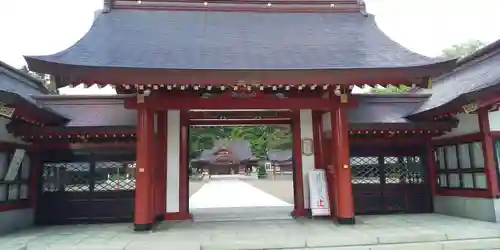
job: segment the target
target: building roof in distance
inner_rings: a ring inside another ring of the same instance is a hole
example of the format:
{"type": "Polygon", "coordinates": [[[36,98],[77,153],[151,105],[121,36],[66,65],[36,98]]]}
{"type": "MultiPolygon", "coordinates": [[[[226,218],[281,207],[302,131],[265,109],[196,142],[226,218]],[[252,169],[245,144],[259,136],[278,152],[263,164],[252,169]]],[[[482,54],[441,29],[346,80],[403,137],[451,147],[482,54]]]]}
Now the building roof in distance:
{"type": "Polygon", "coordinates": [[[434,79],[431,91],[432,95],[417,109],[413,113],[413,115],[419,115],[438,108],[450,105],[454,102],[459,103],[467,102],[475,98],[474,96],[486,91],[497,90],[500,86],[500,40],[499,40],[462,59],[457,62],[458,66],[452,71],[434,79]]]}

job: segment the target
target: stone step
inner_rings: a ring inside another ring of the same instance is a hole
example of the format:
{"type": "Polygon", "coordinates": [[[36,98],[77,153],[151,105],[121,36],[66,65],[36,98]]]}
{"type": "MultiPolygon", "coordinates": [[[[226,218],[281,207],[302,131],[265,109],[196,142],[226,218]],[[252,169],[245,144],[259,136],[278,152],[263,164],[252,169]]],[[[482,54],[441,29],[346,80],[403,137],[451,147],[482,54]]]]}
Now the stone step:
{"type": "Polygon", "coordinates": [[[262,241],[246,242],[242,242],[234,241],[226,246],[219,244],[202,244],[199,249],[208,250],[272,250],[336,250],[491,250],[500,249],[500,238],[493,238],[491,239],[452,240],[448,241],[420,242],[410,243],[383,244],[356,245],[344,246],[334,246],[308,247],[306,241],[305,246],[300,246],[296,245],[302,243],[296,242],[294,240],[286,242],[272,242],[267,243],[262,241]],[[288,247],[277,247],[276,244],[280,244],[288,247]],[[295,244],[296,246],[290,246],[295,244]]]}
{"type": "Polygon", "coordinates": [[[273,220],[289,220],[293,219],[290,214],[292,207],[247,207],[245,208],[221,208],[199,209],[194,209],[190,212],[193,214],[193,220],[196,222],[216,222],[239,221],[273,220]]]}

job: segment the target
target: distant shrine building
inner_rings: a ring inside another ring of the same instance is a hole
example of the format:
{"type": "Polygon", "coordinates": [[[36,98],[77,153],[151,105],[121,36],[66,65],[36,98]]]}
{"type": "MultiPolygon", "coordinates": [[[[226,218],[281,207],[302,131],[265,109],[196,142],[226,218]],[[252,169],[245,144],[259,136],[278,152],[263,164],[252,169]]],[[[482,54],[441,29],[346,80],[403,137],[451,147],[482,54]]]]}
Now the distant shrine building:
{"type": "Polygon", "coordinates": [[[115,87],[118,94],[111,96],[89,95],[74,96],[50,95],[39,81],[4,64],[0,65],[1,138],[0,197],[0,233],[32,224],[57,224],[124,221],[134,223],[135,230],[148,230],[161,220],[189,220],[188,138],[189,126],[215,125],[282,124],[291,125],[293,138],[292,160],[280,159],[293,169],[294,217],[308,216],[310,212],[308,173],[315,169],[325,169],[331,210],[331,219],[341,224],[354,224],[356,214],[439,213],[488,221],[500,221],[498,166],[500,127],[500,42],[496,42],[463,59],[457,60],[431,59],[412,52],[388,38],[377,26],[373,16],[366,13],[363,0],[302,1],[288,0],[264,4],[260,1],[120,1],[107,0],[89,32],[73,46],[54,55],[25,57],[30,70],[52,75],[58,87],[83,84],[115,87]],[[404,94],[352,94],[353,86],[398,85],[402,84],[418,90],[404,94]]]}

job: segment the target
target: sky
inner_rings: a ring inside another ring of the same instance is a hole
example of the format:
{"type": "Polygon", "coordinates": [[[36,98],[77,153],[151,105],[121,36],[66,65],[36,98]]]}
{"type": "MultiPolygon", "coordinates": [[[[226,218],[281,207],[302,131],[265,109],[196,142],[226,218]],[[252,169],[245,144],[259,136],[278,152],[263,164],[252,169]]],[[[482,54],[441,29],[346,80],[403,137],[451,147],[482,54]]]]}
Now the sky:
{"type": "MultiPolygon", "coordinates": [[[[500,0],[366,0],[368,11],[376,16],[376,20],[380,28],[390,37],[397,42],[414,51],[429,56],[438,56],[443,49],[452,45],[474,39],[480,40],[488,43],[500,39],[500,27],[493,23],[500,23],[500,0]]],[[[52,54],[65,49],[79,40],[91,27],[95,12],[102,6],[102,0],[0,0],[0,60],[19,68],[26,64],[21,55],[37,55],[52,54]]]]}

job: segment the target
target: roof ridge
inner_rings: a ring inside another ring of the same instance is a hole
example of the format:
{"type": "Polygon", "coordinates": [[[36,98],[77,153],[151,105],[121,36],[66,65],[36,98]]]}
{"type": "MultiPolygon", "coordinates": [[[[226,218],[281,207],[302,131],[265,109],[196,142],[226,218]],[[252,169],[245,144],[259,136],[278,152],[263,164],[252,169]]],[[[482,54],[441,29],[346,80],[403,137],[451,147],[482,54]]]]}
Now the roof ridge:
{"type": "Polygon", "coordinates": [[[10,72],[16,76],[17,76],[34,84],[39,87],[35,87],[29,84],[24,84],[27,86],[31,88],[33,88],[41,92],[42,93],[48,94],[48,90],[46,89],[45,84],[41,80],[34,77],[28,73],[14,67],[0,60],[0,68],[2,68],[10,72]]]}
{"type": "Polygon", "coordinates": [[[110,0],[104,0],[103,12],[107,13],[115,9],[157,10],[185,10],[189,11],[204,10],[208,10],[212,11],[216,10],[239,11],[292,12],[357,12],[366,15],[366,5],[364,0],[271,0],[207,0],[203,1],[195,0],[110,0]]]}
{"type": "Polygon", "coordinates": [[[457,61],[457,65],[460,66],[464,65],[486,55],[492,52],[495,52],[495,50],[500,49],[500,39],[487,45],[479,49],[471,54],[466,56],[462,58],[457,61]]]}
{"type": "Polygon", "coordinates": [[[498,48],[493,49],[495,48],[490,47],[485,50],[480,51],[478,54],[475,54],[466,61],[461,63],[458,61],[455,69],[445,74],[441,75],[434,79],[434,81],[438,81],[445,78],[449,77],[463,71],[484,61],[500,53],[500,39],[495,43],[499,42],[499,43],[494,46],[497,47],[498,45],[498,48]]]}

